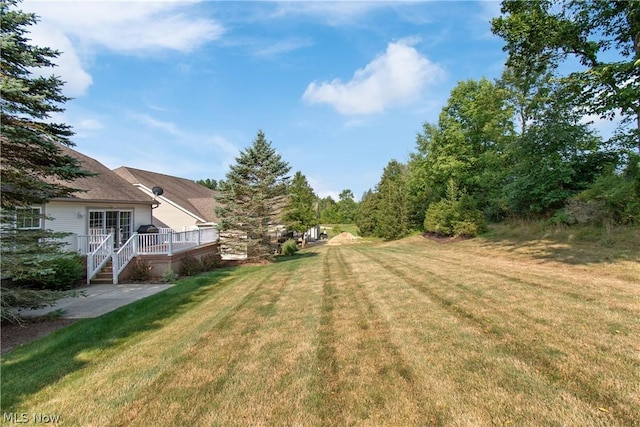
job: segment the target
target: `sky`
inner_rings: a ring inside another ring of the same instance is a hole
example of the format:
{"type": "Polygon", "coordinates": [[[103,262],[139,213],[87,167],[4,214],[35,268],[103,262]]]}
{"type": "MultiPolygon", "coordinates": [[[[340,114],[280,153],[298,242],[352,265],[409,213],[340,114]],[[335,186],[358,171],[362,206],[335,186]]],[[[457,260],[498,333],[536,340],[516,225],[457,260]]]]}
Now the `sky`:
{"type": "Polygon", "coordinates": [[[389,160],[407,161],[425,122],[434,123],[456,84],[467,79],[499,78],[506,58],[502,40],[490,32],[490,18],[500,15],[499,1],[392,1],[281,2],[261,1],[23,1],[18,8],[38,15],[41,21],[31,29],[32,43],[60,50],[56,68],[45,71],[66,81],[62,92],[73,99],[64,104],[66,110],[52,119],[73,126],[75,149],[112,168],[126,166],[191,179],[223,179],[241,151],[251,146],[259,129],[294,172],[302,172],[318,196],[337,199],[340,192],[349,188],[358,200],[366,190],[375,188],[389,160]]]}

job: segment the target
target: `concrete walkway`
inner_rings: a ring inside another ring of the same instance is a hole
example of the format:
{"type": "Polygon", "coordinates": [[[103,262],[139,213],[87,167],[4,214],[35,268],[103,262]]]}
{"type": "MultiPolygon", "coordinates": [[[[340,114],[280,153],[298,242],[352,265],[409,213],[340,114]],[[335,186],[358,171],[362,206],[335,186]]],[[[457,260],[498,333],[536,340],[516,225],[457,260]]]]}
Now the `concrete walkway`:
{"type": "Polygon", "coordinates": [[[167,289],[174,285],[166,284],[126,284],[110,285],[92,285],[80,288],[76,291],[82,291],[85,296],[80,296],[72,298],[64,298],[59,300],[52,306],[36,310],[27,310],[22,312],[23,317],[33,317],[45,315],[57,310],[64,310],[64,314],[61,317],[65,319],[71,319],[94,318],[128,304],[167,289]]]}

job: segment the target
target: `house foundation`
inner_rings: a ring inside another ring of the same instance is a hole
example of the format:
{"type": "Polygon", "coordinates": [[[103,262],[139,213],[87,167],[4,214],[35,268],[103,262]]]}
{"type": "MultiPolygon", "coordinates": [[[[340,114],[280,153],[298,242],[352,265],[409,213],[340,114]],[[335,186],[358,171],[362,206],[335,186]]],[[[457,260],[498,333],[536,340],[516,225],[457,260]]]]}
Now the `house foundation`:
{"type": "Polygon", "coordinates": [[[132,269],[136,260],[143,260],[149,263],[152,268],[150,273],[152,277],[162,277],[171,271],[178,273],[183,259],[187,256],[192,256],[197,259],[201,259],[205,255],[218,253],[218,243],[214,242],[202,245],[199,247],[173,254],[139,254],[135,256],[134,261],[128,264],[126,268],[122,271],[118,277],[120,283],[129,279],[131,275],[132,269]]]}

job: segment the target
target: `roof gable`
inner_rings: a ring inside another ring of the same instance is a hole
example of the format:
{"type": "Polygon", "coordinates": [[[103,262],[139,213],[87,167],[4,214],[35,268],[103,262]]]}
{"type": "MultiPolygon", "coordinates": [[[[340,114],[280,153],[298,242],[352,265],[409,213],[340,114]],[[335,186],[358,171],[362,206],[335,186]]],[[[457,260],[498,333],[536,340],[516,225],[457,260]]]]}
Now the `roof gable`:
{"type": "Polygon", "coordinates": [[[56,181],[57,183],[80,190],[82,191],[74,192],[70,197],[57,200],[74,200],[97,201],[120,202],[147,204],[153,203],[138,192],[124,179],[102,164],[98,161],[92,158],[63,145],[59,145],[62,154],[68,155],[78,160],[83,169],[87,170],[96,174],[96,176],[79,178],[72,181],[56,181]]]}
{"type": "Polygon", "coordinates": [[[113,171],[125,180],[134,185],[138,184],[150,189],[156,186],[162,187],[163,191],[162,197],[197,216],[202,218],[209,222],[217,222],[217,216],[215,212],[215,208],[217,204],[215,200],[216,192],[197,183],[191,180],[148,171],[127,167],[119,167],[113,171]]]}

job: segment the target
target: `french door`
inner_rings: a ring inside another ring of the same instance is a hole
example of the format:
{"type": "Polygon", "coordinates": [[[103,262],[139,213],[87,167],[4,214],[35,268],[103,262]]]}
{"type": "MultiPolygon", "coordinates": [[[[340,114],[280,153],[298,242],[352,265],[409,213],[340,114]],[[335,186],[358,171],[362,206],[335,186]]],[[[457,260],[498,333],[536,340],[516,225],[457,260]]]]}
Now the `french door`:
{"type": "Polygon", "coordinates": [[[114,238],[114,246],[119,247],[128,240],[132,233],[132,210],[124,210],[120,211],[116,210],[89,210],[89,234],[113,234],[114,238]]]}

